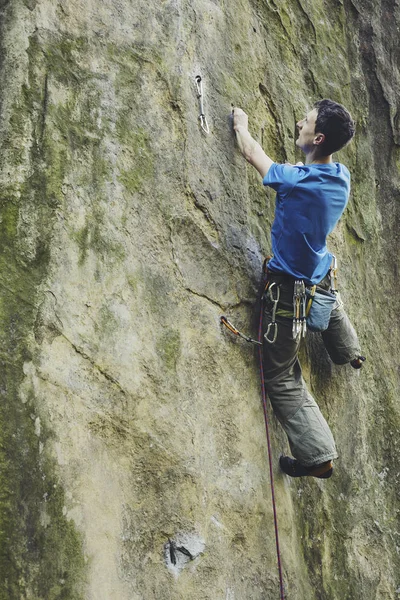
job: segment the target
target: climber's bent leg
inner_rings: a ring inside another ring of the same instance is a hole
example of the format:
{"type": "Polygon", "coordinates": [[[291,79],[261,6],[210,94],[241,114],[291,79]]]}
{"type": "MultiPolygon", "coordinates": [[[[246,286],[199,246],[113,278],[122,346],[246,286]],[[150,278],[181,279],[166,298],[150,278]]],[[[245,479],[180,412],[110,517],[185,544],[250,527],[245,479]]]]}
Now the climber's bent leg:
{"type": "MultiPolygon", "coordinates": [[[[276,318],[278,330],[275,344],[265,342],[263,351],[266,389],[274,411],[288,436],[290,447],[293,455],[304,467],[311,467],[338,457],[332,433],[318,406],[307,389],[301,373],[301,369],[297,356],[299,344],[299,340],[294,340],[292,333],[292,320],[278,317],[276,318]]],[[[271,307],[267,301],[264,316],[264,332],[271,321],[271,307]]],[[[281,298],[287,301],[293,295],[293,286],[287,291],[285,286],[281,286],[281,298]]]]}
{"type": "Polygon", "coordinates": [[[340,306],[332,311],[328,329],[322,332],[322,338],[329,355],[331,359],[334,363],[339,365],[348,363],[358,359],[361,355],[361,350],[357,334],[344,309],[342,302],[340,306]]]}
{"type": "Polygon", "coordinates": [[[296,361],[295,365],[273,379],[266,379],[266,389],[275,413],[287,435],[292,454],[304,467],[312,467],[338,457],[332,433],[316,402],[308,391],[301,375],[300,363],[296,361]]]}

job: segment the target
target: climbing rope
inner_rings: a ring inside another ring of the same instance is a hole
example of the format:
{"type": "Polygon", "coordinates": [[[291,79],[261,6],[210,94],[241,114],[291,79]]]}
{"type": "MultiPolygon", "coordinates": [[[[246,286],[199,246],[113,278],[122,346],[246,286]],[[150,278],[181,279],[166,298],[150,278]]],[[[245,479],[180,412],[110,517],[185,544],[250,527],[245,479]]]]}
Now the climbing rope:
{"type": "MultiPolygon", "coordinates": [[[[269,422],[267,410],[267,398],[265,388],[265,381],[262,349],[263,345],[262,341],[263,335],[263,320],[264,296],[268,289],[269,284],[268,282],[261,297],[260,308],[260,313],[258,335],[258,341],[254,340],[250,337],[243,334],[223,316],[221,316],[221,322],[233,333],[244,339],[248,342],[258,345],[262,401],[267,441],[269,468],[273,513],[276,547],[279,578],[280,590],[280,600],[285,600],[285,596],[282,567],[280,553],[278,525],[275,494],[272,460],[272,453],[269,429],[269,422]]],[[[279,287],[276,297],[271,299],[275,302],[274,307],[276,312],[276,305],[279,299],[279,287]]],[[[274,331],[274,336],[276,340],[277,331],[274,331]]],[[[272,320],[275,321],[275,313],[272,320]]]]}
{"type": "Polygon", "coordinates": [[[274,523],[275,537],[280,590],[280,600],[285,600],[282,566],[281,561],[279,539],[278,523],[276,506],[274,480],[273,473],[271,443],[269,429],[269,422],[267,410],[267,398],[265,388],[265,380],[263,362],[262,346],[263,326],[263,315],[264,301],[263,303],[264,293],[261,300],[258,336],[258,341],[262,343],[259,349],[259,361],[262,399],[265,425],[267,441],[269,468],[274,523]]]}

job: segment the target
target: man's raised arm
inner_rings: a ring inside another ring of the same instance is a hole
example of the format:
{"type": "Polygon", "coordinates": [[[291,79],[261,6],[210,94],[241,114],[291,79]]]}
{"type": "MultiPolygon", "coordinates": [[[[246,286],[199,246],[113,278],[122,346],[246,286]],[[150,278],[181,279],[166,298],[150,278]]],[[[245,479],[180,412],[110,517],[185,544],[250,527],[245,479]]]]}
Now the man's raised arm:
{"type": "Polygon", "coordinates": [[[263,178],[265,177],[274,161],[265,153],[259,143],[255,140],[252,137],[248,130],[248,116],[241,108],[234,108],[232,112],[233,114],[233,128],[235,132],[238,146],[245,159],[253,166],[254,166],[263,178]]]}

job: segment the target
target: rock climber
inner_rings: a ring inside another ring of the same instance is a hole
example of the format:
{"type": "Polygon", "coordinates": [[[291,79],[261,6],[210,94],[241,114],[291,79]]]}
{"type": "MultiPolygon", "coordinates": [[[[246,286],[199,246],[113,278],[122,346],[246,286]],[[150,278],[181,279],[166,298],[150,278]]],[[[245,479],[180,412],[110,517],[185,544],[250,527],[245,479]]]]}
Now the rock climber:
{"type": "MultiPolygon", "coordinates": [[[[304,118],[297,123],[298,133],[296,144],[305,154],[305,164],[278,164],[271,159],[248,131],[248,116],[241,108],[233,108],[233,126],[238,146],[245,159],[257,170],[263,179],[263,183],[276,191],[275,216],[271,232],[273,257],[268,262],[263,329],[266,334],[269,325],[273,324],[274,338],[263,339],[263,357],[266,380],[265,384],[274,412],[286,432],[293,457],[280,456],[280,470],[292,477],[311,476],[327,479],[333,474],[333,462],[338,456],[333,435],[317,404],[306,387],[298,358],[301,334],[294,335],[293,308],[295,285],[304,282],[303,288],[325,291],[331,289],[331,266],[333,259],[327,248],[326,241],[342,215],[348,201],[350,186],[350,175],[346,166],[332,160],[332,154],[347,145],[354,136],[355,126],[350,114],[344,106],[328,99],[317,102],[304,118]]],[[[322,338],[331,360],[337,364],[349,363],[355,368],[360,368],[365,358],[361,354],[358,338],[337,294],[322,338]]]]}

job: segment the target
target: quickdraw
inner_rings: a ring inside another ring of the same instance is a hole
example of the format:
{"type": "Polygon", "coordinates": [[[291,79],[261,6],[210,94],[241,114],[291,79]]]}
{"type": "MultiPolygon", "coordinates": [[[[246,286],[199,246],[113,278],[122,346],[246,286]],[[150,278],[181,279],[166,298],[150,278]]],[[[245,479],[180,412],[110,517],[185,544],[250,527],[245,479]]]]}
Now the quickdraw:
{"type": "MultiPolygon", "coordinates": [[[[296,280],[294,285],[293,306],[293,337],[295,340],[300,333],[305,337],[307,327],[306,320],[309,315],[316,292],[318,286],[314,285],[307,288],[309,298],[306,305],[306,292],[304,280],[296,280]]],[[[329,271],[330,287],[330,292],[337,297],[338,304],[341,302],[339,293],[337,289],[337,260],[335,255],[332,255],[332,263],[329,271]]]]}
{"type": "Polygon", "coordinates": [[[202,77],[199,75],[195,77],[197,89],[197,96],[199,100],[200,112],[199,118],[202,130],[207,134],[210,133],[207,121],[204,110],[203,97],[203,86],[202,77]]]}
{"type": "Polygon", "coordinates": [[[277,338],[278,330],[276,319],[276,315],[277,307],[280,297],[280,287],[273,281],[269,286],[268,291],[269,297],[273,305],[271,317],[271,321],[268,325],[266,333],[264,335],[264,339],[270,344],[274,344],[277,338]],[[276,291],[276,295],[274,298],[273,290],[275,286],[276,291]]]}
{"type": "Polygon", "coordinates": [[[306,297],[305,284],[303,280],[296,280],[294,284],[293,305],[293,324],[292,331],[294,340],[301,334],[304,338],[306,334],[306,297]]]}
{"type": "Polygon", "coordinates": [[[220,319],[221,323],[227,327],[231,332],[240,337],[248,342],[253,344],[262,346],[262,343],[244,334],[237,329],[225,316],[221,316],[220,319]]]}
{"type": "Polygon", "coordinates": [[[310,289],[310,296],[307,304],[306,311],[306,317],[308,316],[311,309],[312,304],[315,294],[317,285],[313,285],[310,289]]]}

